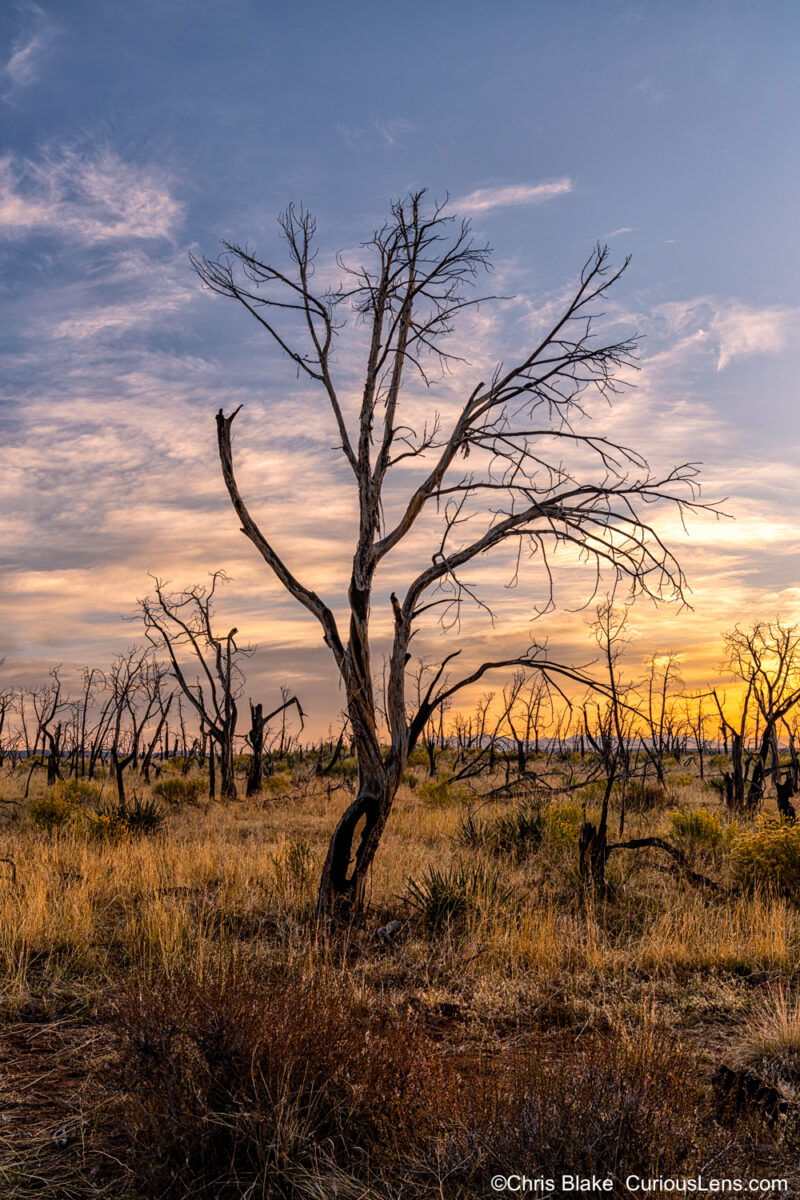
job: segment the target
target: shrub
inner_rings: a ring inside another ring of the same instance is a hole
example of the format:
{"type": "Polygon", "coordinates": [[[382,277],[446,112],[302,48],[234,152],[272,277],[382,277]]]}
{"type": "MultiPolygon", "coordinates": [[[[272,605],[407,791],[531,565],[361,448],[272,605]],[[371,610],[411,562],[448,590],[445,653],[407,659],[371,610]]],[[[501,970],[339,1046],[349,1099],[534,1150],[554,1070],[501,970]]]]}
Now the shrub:
{"type": "MultiPolygon", "coordinates": [[[[408,1019],[370,1010],[339,980],[294,976],[257,979],[235,964],[169,978],[136,981],[122,993],[114,1022],[121,1049],[122,1125],[132,1145],[134,1168],[148,1195],[209,1198],[224,1195],[297,1196],[293,1183],[319,1171],[347,1170],[357,1147],[361,1163],[365,1147],[394,1144],[396,1127],[418,1108],[424,1095],[423,1079],[427,1063],[408,1019]]],[[[340,1194],[336,1187],[313,1194],[340,1194]]]]}
{"type": "Polygon", "coordinates": [[[332,767],[328,773],[335,777],[354,778],[358,778],[358,762],[356,757],[347,757],[341,759],[332,767]]]}
{"type": "Polygon", "coordinates": [[[272,795],[276,795],[288,791],[292,786],[292,779],[287,773],[278,773],[272,775],[266,776],[263,781],[263,787],[266,792],[272,795]]]}
{"type": "Polygon", "coordinates": [[[186,760],[183,755],[174,755],[166,758],[163,762],[162,769],[170,771],[182,771],[184,767],[186,760]]]}
{"type": "Polygon", "coordinates": [[[135,795],[132,802],[127,801],[104,805],[92,813],[87,813],[84,819],[86,831],[90,836],[100,840],[120,840],[130,835],[143,835],[155,833],[161,828],[166,818],[164,810],[152,799],[143,799],[135,795]]]}
{"type": "Polygon", "coordinates": [[[556,804],[547,806],[541,810],[543,829],[548,842],[554,849],[565,850],[577,844],[578,832],[585,819],[584,807],[580,803],[573,801],[566,801],[556,804]]]}
{"type": "Polygon", "coordinates": [[[314,875],[314,856],[308,839],[304,836],[299,835],[281,843],[279,849],[271,855],[277,888],[282,894],[296,889],[303,890],[310,884],[314,875]]]}
{"type": "MultiPolygon", "coordinates": [[[[522,1048],[515,1056],[505,1078],[494,1083],[495,1121],[489,1126],[489,1101],[480,1097],[473,1117],[464,1116],[468,1143],[483,1138],[487,1144],[486,1174],[503,1169],[503,1163],[538,1163],[550,1176],[602,1173],[621,1183],[628,1174],[689,1173],[690,1164],[700,1165],[713,1145],[714,1152],[727,1157],[731,1139],[717,1130],[690,1054],[665,1034],[646,1025],[587,1038],[584,1045],[567,1043],[553,1057],[537,1052],[538,1047],[522,1048]]],[[[473,1102],[474,1088],[468,1088],[464,1107],[473,1102]]]]}
{"type": "Polygon", "coordinates": [[[690,852],[705,851],[718,852],[732,835],[733,827],[724,825],[720,816],[704,808],[694,809],[685,808],[670,813],[670,829],[673,838],[681,848],[690,852]]]}
{"type": "Polygon", "coordinates": [[[693,1175],[710,1160],[720,1175],[749,1164],[741,1142],[716,1126],[712,1104],[690,1052],[647,1023],[632,1029],[521,1043],[510,1049],[474,1054],[466,1071],[461,1056],[442,1055],[407,1015],[366,1003],[338,976],[279,972],[260,979],[235,963],[133,981],[120,992],[114,1024],[120,1052],[115,1066],[120,1129],[139,1194],[204,1199],[249,1195],[276,1198],[401,1195],[411,1200],[435,1195],[447,1200],[487,1194],[489,1176],[522,1163],[549,1175],[603,1173],[620,1183],[628,1173],[693,1175]]]}
{"type": "Polygon", "coordinates": [[[102,789],[87,781],[73,778],[60,782],[41,796],[32,801],[30,808],[30,815],[36,825],[49,831],[62,827],[81,816],[84,805],[89,802],[98,802],[102,796],[102,789]]]}
{"type": "Polygon", "coordinates": [[[472,810],[462,820],[456,835],[458,842],[473,849],[486,849],[491,853],[518,857],[537,849],[541,843],[543,835],[543,823],[540,810],[524,805],[520,806],[492,821],[476,821],[472,810]]]}
{"type": "Polygon", "coordinates": [[[96,803],[101,800],[103,792],[102,786],[99,787],[87,780],[73,778],[57,785],[57,792],[65,799],[75,804],[82,803],[96,803]]]}
{"type": "Polygon", "coordinates": [[[174,776],[158,781],[152,788],[153,795],[169,803],[177,805],[183,803],[196,803],[204,789],[204,782],[197,778],[174,776]]]}
{"type": "Polygon", "coordinates": [[[110,805],[93,812],[85,813],[81,823],[84,831],[90,838],[100,841],[108,841],[115,842],[120,841],[127,837],[130,832],[124,817],[119,810],[120,806],[110,805]]]}
{"type": "Polygon", "coordinates": [[[758,829],[740,833],[734,838],[731,850],[731,863],[736,876],[748,885],[766,884],[786,893],[795,892],[800,885],[800,825],[776,820],[766,820],[758,829]]]}
{"type": "Polygon", "coordinates": [[[471,798],[471,794],[461,782],[453,782],[449,776],[444,775],[435,779],[426,779],[417,786],[417,795],[426,803],[433,807],[443,807],[453,803],[461,803],[471,798]]]}
{"type": "Polygon", "coordinates": [[[49,793],[33,800],[30,806],[30,815],[36,825],[49,831],[66,825],[75,815],[77,810],[75,802],[65,798],[57,793],[49,793]]]}
{"type": "Polygon", "coordinates": [[[667,791],[660,783],[636,780],[629,780],[626,789],[626,806],[629,812],[644,813],[661,810],[668,801],[667,791]]]}
{"type": "Polygon", "coordinates": [[[499,870],[482,864],[469,865],[458,863],[442,870],[430,866],[419,880],[409,879],[404,900],[421,915],[427,928],[434,931],[446,925],[459,925],[470,913],[491,911],[510,899],[514,891],[501,885],[499,870]]]}

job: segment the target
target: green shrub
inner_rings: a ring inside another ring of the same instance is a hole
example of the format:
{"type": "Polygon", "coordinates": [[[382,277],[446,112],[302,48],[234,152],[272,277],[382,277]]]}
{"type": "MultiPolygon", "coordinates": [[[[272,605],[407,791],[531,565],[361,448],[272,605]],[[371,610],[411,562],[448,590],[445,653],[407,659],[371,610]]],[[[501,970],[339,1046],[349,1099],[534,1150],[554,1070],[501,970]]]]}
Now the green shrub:
{"type": "Polygon", "coordinates": [[[81,815],[84,806],[89,803],[97,804],[102,799],[103,789],[88,781],[72,778],[66,781],[60,781],[43,795],[32,802],[29,811],[34,823],[41,828],[49,830],[62,827],[81,815]]]}
{"type": "Polygon", "coordinates": [[[93,812],[82,814],[81,827],[88,837],[98,841],[106,841],[115,842],[123,840],[128,836],[130,831],[125,820],[117,806],[112,805],[93,812]]]}
{"type": "Polygon", "coordinates": [[[103,788],[85,779],[72,778],[57,785],[57,791],[60,796],[72,803],[97,803],[102,799],[103,788]]]}
{"type": "Polygon", "coordinates": [[[461,844],[473,849],[485,849],[491,853],[518,857],[537,849],[541,843],[543,835],[543,823],[540,810],[521,805],[492,821],[476,820],[471,810],[461,822],[456,837],[461,844]]]}
{"type": "Polygon", "coordinates": [[[453,803],[461,803],[471,798],[471,794],[465,786],[459,782],[455,784],[448,775],[443,775],[439,778],[425,780],[418,785],[417,794],[422,801],[433,807],[443,807],[453,803]]]}
{"type": "Polygon", "coordinates": [[[354,778],[358,778],[358,762],[356,757],[348,757],[339,760],[330,770],[328,773],[335,777],[354,778]]]}
{"type": "Polygon", "coordinates": [[[204,788],[204,782],[197,778],[174,776],[159,781],[153,785],[152,791],[154,795],[167,802],[175,805],[183,803],[196,803],[204,788]]]}
{"type": "Polygon", "coordinates": [[[118,841],[130,835],[145,835],[157,832],[162,826],[166,818],[166,814],[156,801],[150,798],[143,799],[135,795],[133,800],[104,805],[93,812],[84,815],[84,827],[89,836],[101,840],[118,841]]]}
{"type": "Polygon", "coordinates": [[[565,850],[577,844],[579,830],[583,823],[585,818],[583,805],[575,801],[565,801],[560,803],[548,806],[541,810],[543,831],[550,846],[559,850],[565,850]]]}
{"type": "Polygon", "coordinates": [[[470,913],[491,911],[509,900],[514,890],[501,886],[499,869],[480,864],[458,863],[440,870],[430,866],[419,880],[408,879],[405,897],[406,902],[421,915],[427,928],[435,931],[443,926],[460,924],[470,913]]]}
{"type": "Polygon", "coordinates": [[[72,800],[66,799],[56,793],[48,793],[34,800],[30,806],[30,814],[33,821],[38,827],[51,831],[67,824],[74,816],[78,808],[72,800]]]}
{"type": "Polygon", "coordinates": [[[286,841],[282,842],[278,850],[270,855],[275,872],[275,880],[278,891],[282,894],[297,890],[304,890],[311,882],[314,876],[314,857],[308,838],[299,834],[286,841]]]}
{"type": "Polygon", "coordinates": [[[264,777],[263,783],[263,787],[266,792],[273,795],[279,794],[288,791],[292,786],[292,779],[287,773],[278,773],[264,777]]]}
{"type": "Polygon", "coordinates": [[[795,892],[800,886],[800,825],[776,820],[766,820],[757,829],[740,833],[735,837],[731,850],[731,862],[735,875],[748,885],[766,884],[784,892],[795,892]]]}
{"type": "Polygon", "coordinates": [[[176,756],[169,757],[163,762],[162,767],[163,770],[175,771],[182,771],[186,761],[183,755],[174,755],[176,756]]]}
{"type": "Polygon", "coordinates": [[[718,852],[734,833],[734,827],[724,825],[720,815],[704,808],[694,809],[684,808],[670,813],[670,830],[673,840],[683,849],[690,852],[705,851],[718,852]]]}

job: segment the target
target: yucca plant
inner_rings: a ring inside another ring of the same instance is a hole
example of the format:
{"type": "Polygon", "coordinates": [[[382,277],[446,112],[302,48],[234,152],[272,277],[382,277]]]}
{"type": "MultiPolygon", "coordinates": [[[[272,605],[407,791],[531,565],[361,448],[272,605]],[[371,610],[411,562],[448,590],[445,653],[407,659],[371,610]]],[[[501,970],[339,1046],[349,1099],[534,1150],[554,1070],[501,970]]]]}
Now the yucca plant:
{"type": "Polygon", "coordinates": [[[404,900],[421,915],[426,926],[431,930],[461,923],[470,912],[487,911],[500,906],[511,898],[513,890],[502,885],[498,868],[480,864],[466,864],[459,862],[443,869],[429,867],[418,880],[409,877],[404,900]]]}
{"type": "Polygon", "coordinates": [[[95,817],[100,819],[100,829],[106,824],[110,830],[136,834],[151,834],[156,832],[163,826],[166,816],[164,809],[152,798],[143,799],[135,793],[133,800],[104,805],[96,809],[95,817]]]}
{"type": "Polygon", "coordinates": [[[477,821],[472,810],[462,819],[455,838],[462,844],[472,849],[484,849],[494,854],[520,857],[538,848],[543,838],[543,822],[539,810],[522,805],[492,821],[477,821]]]}

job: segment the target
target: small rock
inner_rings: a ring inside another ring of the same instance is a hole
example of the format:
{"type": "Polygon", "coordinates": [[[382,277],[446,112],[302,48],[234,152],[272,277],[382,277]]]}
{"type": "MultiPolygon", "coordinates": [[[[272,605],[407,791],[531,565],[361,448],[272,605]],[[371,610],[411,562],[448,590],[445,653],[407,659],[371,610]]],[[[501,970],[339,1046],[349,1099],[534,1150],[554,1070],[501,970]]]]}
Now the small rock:
{"type": "Polygon", "coordinates": [[[377,929],[376,936],[395,949],[396,947],[395,935],[399,933],[402,925],[401,921],[397,919],[393,919],[377,929]]]}

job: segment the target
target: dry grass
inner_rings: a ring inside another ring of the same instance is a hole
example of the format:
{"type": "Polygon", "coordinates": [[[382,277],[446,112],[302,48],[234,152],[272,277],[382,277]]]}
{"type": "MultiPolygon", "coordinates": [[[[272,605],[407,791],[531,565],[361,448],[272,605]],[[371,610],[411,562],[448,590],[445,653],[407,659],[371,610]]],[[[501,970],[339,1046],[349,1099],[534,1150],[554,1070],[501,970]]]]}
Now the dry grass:
{"type": "MultiPolygon", "coordinates": [[[[280,790],[254,803],[171,806],[165,828],[151,836],[99,841],[80,826],[44,831],[30,819],[30,802],[10,811],[0,832],[0,853],[17,863],[16,886],[0,865],[0,1007],[7,1031],[27,1021],[74,1022],[105,1032],[132,980],[151,1000],[232,960],[256,988],[273,979],[325,981],[325,990],[364,1022],[410,1022],[427,1047],[424,1071],[458,1053],[503,1059],[506,1073],[524,1070],[509,1051],[533,1037],[540,1060],[565,1064],[562,1093],[599,1068],[589,1049],[607,1038],[603,1055],[655,1029],[684,1064],[681,1085],[692,1100],[689,1120],[702,1127],[707,1081],[719,1061],[781,1062],[769,1075],[789,1084],[800,1029],[795,997],[800,959],[800,909],[791,897],[767,889],[713,893],[699,890],[672,874],[657,853],[619,851],[608,865],[614,892],[603,903],[585,896],[578,885],[576,839],[581,807],[564,803],[545,810],[541,837],[507,855],[493,846],[468,850],[459,834],[466,806],[459,795],[426,797],[418,788],[403,788],[373,871],[368,921],[321,950],[312,939],[315,886],[329,834],[347,799],[320,782],[298,783],[287,776],[280,790]],[[466,905],[456,920],[428,923],[407,901],[410,878],[419,883],[432,868],[445,876],[465,861],[499,871],[503,895],[497,903],[466,905]],[[404,926],[395,950],[375,940],[374,929],[390,917],[399,917],[404,926]]],[[[706,818],[688,824],[695,868],[732,886],[731,832],[708,790],[677,784],[664,805],[649,802],[630,815],[626,836],[657,834],[674,841],[674,812],[712,811],[723,833],[705,836],[706,818]]],[[[449,1153],[459,1146],[452,1123],[478,1128],[483,1118],[437,1115],[449,1153]]],[[[356,1186],[335,1154],[325,1168],[343,1196],[356,1186]]],[[[300,1155],[292,1188],[313,1190],[314,1165],[300,1155]]],[[[21,772],[2,780],[4,798],[20,796],[24,779],[21,772]]],[[[761,1139],[763,1160],[781,1163],[782,1150],[761,1139]]],[[[481,813],[488,821],[514,811],[501,804],[481,813]]],[[[127,1167],[132,1195],[148,1195],[127,1167]]],[[[685,1120],[676,1100],[666,1124],[685,1120]]],[[[653,1042],[651,1077],[663,1074],[653,1042]]],[[[20,1167],[18,1147],[0,1170],[20,1167]]],[[[386,1177],[371,1195],[392,1194],[386,1177]]],[[[33,799],[44,791],[42,779],[34,779],[33,799]]],[[[8,1196],[28,1194],[15,1182],[8,1196]]],[[[380,1170],[400,1172],[399,1159],[380,1170]]],[[[105,1038],[103,1054],[118,1055],[105,1038]]],[[[433,1150],[414,1149],[420,1161],[433,1150]]],[[[468,1184],[477,1187],[479,1165],[468,1184]]]]}

